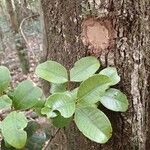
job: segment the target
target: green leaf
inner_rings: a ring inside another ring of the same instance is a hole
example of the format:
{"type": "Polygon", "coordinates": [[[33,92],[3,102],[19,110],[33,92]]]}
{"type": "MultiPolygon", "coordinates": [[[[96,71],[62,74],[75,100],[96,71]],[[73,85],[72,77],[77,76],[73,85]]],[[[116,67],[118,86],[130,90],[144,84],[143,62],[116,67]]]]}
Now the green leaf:
{"type": "Polygon", "coordinates": [[[15,148],[11,146],[3,139],[1,142],[1,150],[17,150],[15,148]]]}
{"type": "Polygon", "coordinates": [[[91,103],[84,101],[80,101],[80,103],[77,103],[76,107],[78,108],[79,107],[90,107],[97,108],[98,106],[98,104],[96,103],[91,103]]]}
{"type": "Polygon", "coordinates": [[[28,150],[42,150],[44,143],[45,145],[46,139],[47,141],[46,134],[44,133],[34,133],[32,136],[27,139],[27,142],[25,148],[28,150]]]}
{"type": "Polygon", "coordinates": [[[77,96],[78,88],[76,88],[71,91],[65,91],[64,94],[69,95],[67,96],[71,97],[72,100],[76,101],[77,100],[77,96]]]}
{"type": "Polygon", "coordinates": [[[114,111],[124,112],[127,111],[129,103],[128,105],[128,101],[126,95],[124,94],[120,91],[116,89],[112,88],[108,90],[107,90],[104,96],[100,98],[100,102],[107,108],[114,111]]]}
{"type": "Polygon", "coordinates": [[[2,122],[2,134],[4,138],[7,142],[10,145],[16,148],[20,149],[24,147],[26,142],[27,136],[26,132],[23,130],[27,125],[27,120],[24,114],[20,112],[19,113],[15,112],[11,112],[11,113],[7,115],[7,116],[2,122]]]}
{"type": "Polygon", "coordinates": [[[82,83],[81,84],[78,91],[77,95],[78,101],[77,99],[78,103],[82,101],[84,101],[88,103],[94,103],[98,102],[100,97],[105,93],[105,90],[109,88],[109,85],[111,81],[108,77],[103,75],[97,75],[99,74],[95,75],[89,78],[82,83]]]}
{"type": "Polygon", "coordinates": [[[72,117],[68,118],[65,118],[59,114],[58,115],[57,117],[51,119],[54,126],[58,128],[62,128],[68,126],[72,120],[72,117]]]}
{"type": "Polygon", "coordinates": [[[3,109],[10,109],[12,105],[12,100],[6,95],[4,95],[0,97],[0,110],[3,109]]]}
{"type": "Polygon", "coordinates": [[[66,90],[67,84],[66,83],[62,84],[56,84],[52,83],[51,85],[50,92],[52,94],[56,93],[65,92],[66,90]]]}
{"type": "Polygon", "coordinates": [[[24,130],[27,132],[27,136],[28,138],[32,136],[40,127],[40,123],[39,125],[36,121],[32,121],[28,122],[27,126],[24,130]]]}
{"type": "Polygon", "coordinates": [[[99,69],[100,65],[99,61],[94,57],[90,56],[88,57],[86,57],[81,59],[77,61],[72,69],[71,68],[70,75],[70,79],[71,81],[80,82],[89,78],[90,77],[99,69]]]}
{"type": "Polygon", "coordinates": [[[33,108],[35,112],[39,115],[41,115],[41,110],[44,106],[45,104],[45,100],[43,99],[42,99],[38,100],[38,101],[34,106],[33,108]]]}
{"type": "Polygon", "coordinates": [[[77,108],[75,112],[75,122],[80,131],[88,138],[93,141],[97,142],[98,143],[105,143],[109,140],[112,135],[112,129],[111,124],[109,120],[105,114],[101,111],[96,108],[90,107],[80,107],[82,108],[77,108]]]}
{"type": "Polygon", "coordinates": [[[64,118],[68,118],[72,116],[74,114],[75,110],[75,102],[71,97],[64,93],[56,93],[58,94],[54,94],[49,97],[45,104],[45,106],[50,108],[52,112],[57,111],[59,111],[64,118]]]}
{"type": "Polygon", "coordinates": [[[13,97],[13,103],[16,109],[27,109],[31,108],[38,103],[38,99],[42,96],[42,90],[38,87],[34,86],[32,82],[28,80],[21,82],[17,87],[14,92],[13,97]]]}
{"type": "Polygon", "coordinates": [[[64,83],[68,81],[68,76],[66,68],[60,64],[54,61],[47,61],[43,63],[38,65],[36,69],[36,74],[43,79],[44,79],[50,82],[59,84],[60,83],[64,83]]]}
{"type": "Polygon", "coordinates": [[[33,149],[37,150],[41,150],[44,143],[45,143],[46,139],[46,135],[42,130],[40,127],[41,127],[39,123],[38,125],[38,123],[34,121],[30,121],[25,129],[25,130],[27,133],[27,141],[25,147],[25,149],[32,150],[32,149],[35,150],[33,149]]]}
{"type": "Polygon", "coordinates": [[[8,87],[10,83],[11,79],[10,73],[8,69],[6,67],[2,66],[0,66],[0,94],[1,94],[6,90],[7,90],[8,87]]]}
{"type": "Polygon", "coordinates": [[[47,118],[53,118],[57,116],[57,113],[52,111],[54,110],[50,109],[52,108],[47,107],[43,107],[41,110],[41,114],[46,115],[47,115],[47,118]]]}
{"type": "Polygon", "coordinates": [[[106,68],[101,71],[100,72],[99,74],[108,76],[111,80],[111,81],[110,85],[114,85],[120,82],[120,78],[117,72],[116,68],[112,67],[108,67],[106,68]]]}
{"type": "Polygon", "coordinates": [[[79,88],[77,88],[73,89],[71,92],[70,90],[70,95],[73,100],[77,100],[77,95],[79,88]]]}
{"type": "Polygon", "coordinates": [[[3,140],[1,142],[1,149],[4,150],[17,150],[15,148],[9,145],[3,140]]]}

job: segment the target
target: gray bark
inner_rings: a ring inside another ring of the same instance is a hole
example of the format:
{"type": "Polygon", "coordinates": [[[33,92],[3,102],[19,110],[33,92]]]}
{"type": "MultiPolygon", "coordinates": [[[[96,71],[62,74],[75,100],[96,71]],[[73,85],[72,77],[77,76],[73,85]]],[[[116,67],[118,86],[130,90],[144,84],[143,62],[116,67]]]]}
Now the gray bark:
{"type": "Polygon", "coordinates": [[[150,58],[150,28],[150,0],[140,0],[136,1],[132,0],[88,0],[79,0],[75,1],[67,0],[41,0],[43,10],[46,30],[46,39],[47,45],[44,55],[45,59],[50,59],[55,60],[63,64],[68,68],[71,68],[76,60],[87,55],[89,53],[99,58],[103,67],[110,66],[115,66],[119,72],[121,78],[121,82],[118,87],[120,89],[127,95],[130,105],[129,110],[125,113],[116,113],[104,110],[107,114],[113,125],[113,135],[110,141],[104,145],[93,143],[88,140],[81,135],[73,123],[71,126],[66,132],[68,146],[68,150],[99,150],[97,149],[106,150],[148,150],[150,146],[150,133],[149,129],[150,125],[150,113],[149,96],[150,94],[148,90],[150,83],[150,70],[149,66],[150,58]],[[111,21],[113,27],[117,34],[115,38],[115,46],[105,50],[99,49],[99,53],[94,54],[88,46],[84,45],[81,39],[82,25],[83,20],[88,17],[91,17],[100,20],[107,20],[111,21]]]}

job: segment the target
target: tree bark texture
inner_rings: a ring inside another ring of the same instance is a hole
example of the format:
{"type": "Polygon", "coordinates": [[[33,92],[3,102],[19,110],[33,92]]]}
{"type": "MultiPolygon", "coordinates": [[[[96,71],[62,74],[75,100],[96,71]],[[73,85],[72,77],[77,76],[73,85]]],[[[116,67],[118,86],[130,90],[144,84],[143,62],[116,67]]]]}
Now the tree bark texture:
{"type": "Polygon", "coordinates": [[[44,53],[45,60],[49,59],[57,61],[65,65],[68,69],[72,67],[75,61],[80,58],[86,56],[91,49],[86,45],[84,45],[81,39],[82,28],[82,24],[85,19],[89,17],[99,20],[104,20],[104,25],[107,19],[111,21],[113,29],[115,30],[116,34],[114,38],[115,42],[114,46],[108,49],[99,49],[99,53],[94,54],[101,62],[103,67],[110,66],[115,66],[117,69],[121,78],[121,83],[116,87],[120,89],[127,95],[130,105],[128,111],[125,113],[117,113],[104,110],[112,123],[113,129],[113,135],[110,141],[106,144],[102,145],[91,142],[82,136],[74,125],[73,123],[70,128],[66,130],[67,141],[68,145],[68,150],[146,150],[150,149],[150,102],[149,98],[150,72],[150,10],[150,0],[144,0],[93,0],[42,0],[41,3],[42,5],[46,30],[46,37],[45,39],[47,44],[44,53]]]}

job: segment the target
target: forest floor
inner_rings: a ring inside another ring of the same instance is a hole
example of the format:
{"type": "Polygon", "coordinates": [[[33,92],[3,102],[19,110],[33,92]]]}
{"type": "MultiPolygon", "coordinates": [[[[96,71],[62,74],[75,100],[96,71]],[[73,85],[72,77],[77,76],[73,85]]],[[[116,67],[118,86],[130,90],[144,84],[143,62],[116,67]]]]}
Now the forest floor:
{"type": "MultiPolygon", "coordinates": [[[[31,80],[36,83],[39,84],[37,76],[35,74],[35,69],[40,59],[42,48],[42,36],[40,32],[35,32],[32,30],[33,31],[26,32],[26,38],[28,42],[26,44],[26,49],[28,54],[29,68],[29,73],[27,74],[23,74],[23,72],[21,68],[21,64],[16,50],[15,49],[13,36],[12,36],[11,32],[7,33],[4,37],[3,44],[5,48],[5,50],[1,52],[1,65],[7,66],[9,69],[11,73],[12,79],[12,87],[16,87],[17,84],[22,81],[27,79],[31,80]]],[[[32,28],[34,28],[33,26],[32,28]]]]}
{"type": "MultiPolygon", "coordinates": [[[[3,62],[2,60],[1,65],[4,65],[8,67],[11,73],[12,81],[12,86],[15,87],[20,82],[27,79],[34,81],[32,82],[38,83],[38,79],[36,75],[35,74],[35,69],[38,63],[40,51],[39,50],[39,46],[41,43],[41,39],[40,39],[37,37],[29,37],[28,40],[28,45],[29,43],[32,48],[32,52],[29,48],[27,48],[29,64],[29,73],[27,74],[23,74],[20,64],[19,57],[18,59],[17,51],[11,47],[10,46],[12,45],[10,41],[7,41],[7,43],[5,51],[3,54],[3,62]],[[33,55],[33,51],[34,53],[35,55],[33,55]],[[35,57],[36,56],[36,59],[35,57]]],[[[27,45],[26,45],[27,47],[29,46],[27,45]]]]}

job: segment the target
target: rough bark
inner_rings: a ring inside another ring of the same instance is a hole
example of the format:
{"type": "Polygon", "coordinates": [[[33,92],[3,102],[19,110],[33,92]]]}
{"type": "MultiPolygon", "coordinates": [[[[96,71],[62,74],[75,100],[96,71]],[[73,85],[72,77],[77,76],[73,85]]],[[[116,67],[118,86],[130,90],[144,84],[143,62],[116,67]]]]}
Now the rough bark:
{"type": "Polygon", "coordinates": [[[150,0],[137,0],[139,1],[131,0],[80,0],[75,1],[67,0],[43,0],[41,1],[44,14],[44,18],[47,36],[46,37],[47,46],[45,50],[45,59],[50,59],[55,60],[63,64],[68,68],[71,68],[73,64],[77,59],[87,55],[87,52],[92,51],[89,47],[84,45],[81,39],[82,25],[84,18],[91,17],[98,19],[111,20],[112,25],[117,34],[115,41],[115,46],[108,49],[102,50],[97,54],[90,52],[101,60],[103,67],[108,66],[115,66],[118,70],[122,80],[118,86],[128,97],[130,105],[129,110],[125,113],[115,113],[104,110],[107,114],[113,125],[113,135],[110,141],[104,145],[94,143],[89,141],[80,134],[74,124],[67,130],[68,146],[68,150],[99,150],[97,149],[106,150],[148,150],[150,146],[149,137],[150,139],[150,133],[149,129],[150,125],[150,116],[149,93],[148,89],[150,84],[150,70],[149,66],[150,58],[150,35],[149,31],[150,23],[150,0]]]}

